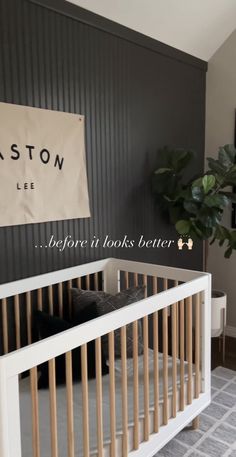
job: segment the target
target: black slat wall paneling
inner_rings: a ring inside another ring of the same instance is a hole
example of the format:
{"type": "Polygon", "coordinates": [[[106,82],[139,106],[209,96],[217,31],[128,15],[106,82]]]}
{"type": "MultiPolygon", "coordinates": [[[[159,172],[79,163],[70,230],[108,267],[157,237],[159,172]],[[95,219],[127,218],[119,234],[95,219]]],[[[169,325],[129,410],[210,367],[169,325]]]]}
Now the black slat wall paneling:
{"type": "Polygon", "coordinates": [[[59,240],[69,235],[74,239],[92,239],[95,235],[102,241],[107,234],[113,239],[121,239],[126,235],[131,239],[138,240],[141,233],[148,239],[159,237],[176,240],[175,230],[163,220],[154,204],[150,189],[150,175],[155,166],[157,149],[166,144],[196,150],[193,168],[196,172],[203,169],[205,109],[205,81],[206,63],[109,21],[61,0],[32,1],[28,0],[0,0],[0,101],[83,114],[86,120],[86,146],[88,177],[92,217],[88,219],[64,221],[0,228],[0,279],[1,283],[110,256],[114,256],[192,268],[202,268],[202,245],[195,246],[192,252],[178,252],[175,246],[170,250],[140,249],[103,249],[102,244],[96,249],[92,248],[78,249],[66,248],[64,252],[44,247],[52,235],[59,240]]]}

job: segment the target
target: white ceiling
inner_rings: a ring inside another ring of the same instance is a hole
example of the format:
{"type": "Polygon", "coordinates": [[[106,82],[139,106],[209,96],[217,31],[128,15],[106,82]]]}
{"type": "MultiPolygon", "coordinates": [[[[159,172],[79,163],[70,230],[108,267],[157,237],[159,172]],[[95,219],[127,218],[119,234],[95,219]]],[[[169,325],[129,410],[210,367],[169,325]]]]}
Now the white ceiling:
{"type": "Polygon", "coordinates": [[[202,59],[208,61],[216,51],[236,28],[236,0],[67,0],[69,1],[137,31],[202,59]]]}

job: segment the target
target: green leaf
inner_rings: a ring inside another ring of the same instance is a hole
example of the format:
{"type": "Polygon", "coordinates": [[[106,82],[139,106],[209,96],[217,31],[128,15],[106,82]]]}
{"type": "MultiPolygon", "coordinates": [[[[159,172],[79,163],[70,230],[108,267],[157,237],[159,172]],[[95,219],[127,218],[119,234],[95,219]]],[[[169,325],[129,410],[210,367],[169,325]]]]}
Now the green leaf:
{"type": "Polygon", "coordinates": [[[228,199],[229,200],[234,203],[236,203],[236,193],[231,192],[227,192],[226,191],[218,193],[221,195],[225,195],[228,199]]]}
{"type": "Polygon", "coordinates": [[[155,175],[162,174],[168,172],[168,173],[172,171],[171,170],[170,168],[161,168],[157,169],[154,173],[155,175]]]}
{"type": "Polygon", "coordinates": [[[195,230],[198,237],[198,238],[203,239],[207,239],[211,237],[213,232],[213,230],[211,227],[207,227],[204,225],[198,220],[194,221],[192,221],[192,225],[193,225],[195,230]]]}
{"type": "Polygon", "coordinates": [[[205,175],[202,180],[202,184],[204,189],[205,194],[207,194],[215,185],[216,180],[214,175],[205,175]]]}
{"type": "Polygon", "coordinates": [[[236,230],[234,230],[230,232],[231,237],[234,242],[236,241],[236,230]]]}
{"type": "Polygon", "coordinates": [[[233,250],[231,246],[225,251],[224,257],[226,258],[230,258],[232,254],[233,250]]]}
{"type": "Polygon", "coordinates": [[[228,144],[224,145],[223,149],[224,149],[232,165],[235,164],[236,154],[236,149],[234,145],[232,144],[228,144]]]}
{"type": "Polygon", "coordinates": [[[201,187],[202,185],[202,180],[203,178],[201,177],[199,178],[198,178],[192,182],[192,187],[201,187]]]}
{"type": "Polygon", "coordinates": [[[230,168],[235,162],[235,153],[231,150],[230,145],[225,145],[224,147],[220,147],[219,150],[219,162],[224,166],[227,168],[230,168]]]}
{"type": "Polygon", "coordinates": [[[204,226],[210,228],[214,227],[218,224],[219,224],[221,220],[222,214],[218,209],[213,208],[203,207],[199,212],[198,218],[204,226]]]}
{"type": "Polygon", "coordinates": [[[198,207],[195,202],[189,201],[184,201],[184,206],[185,210],[189,213],[194,214],[196,215],[198,212],[198,207]]]}
{"type": "Polygon", "coordinates": [[[189,233],[191,226],[191,222],[187,220],[179,220],[175,225],[177,232],[182,235],[187,235],[189,233]]]}
{"type": "Polygon", "coordinates": [[[215,173],[216,173],[220,176],[218,177],[223,177],[225,173],[227,170],[219,161],[212,158],[207,158],[209,168],[215,173]]]}
{"type": "Polygon", "coordinates": [[[204,193],[202,188],[197,186],[196,187],[192,187],[192,196],[194,200],[198,202],[202,202],[204,198],[204,193]]]}
{"type": "Polygon", "coordinates": [[[215,238],[219,240],[223,240],[230,239],[231,235],[229,230],[225,227],[221,225],[218,225],[215,234],[215,238]]]}
{"type": "Polygon", "coordinates": [[[204,200],[204,204],[208,206],[209,207],[224,207],[228,205],[229,204],[229,200],[226,195],[220,194],[217,194],[213,195],[207,195],[204,200]]]}

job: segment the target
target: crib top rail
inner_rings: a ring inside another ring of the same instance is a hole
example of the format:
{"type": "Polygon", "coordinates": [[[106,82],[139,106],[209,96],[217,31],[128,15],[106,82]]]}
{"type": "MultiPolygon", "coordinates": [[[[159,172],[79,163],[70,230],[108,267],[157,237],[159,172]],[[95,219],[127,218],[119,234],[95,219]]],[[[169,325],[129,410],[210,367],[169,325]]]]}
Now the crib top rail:
{"type": "Polygon", "coordinates": [[[187,282],[197,278],[203,277],[208,275],[208,273],[172,267],[139,262],[112,258],[107,258],[102,260],[96,261],[81,265],[51,272],[44,274],[6,283],[0,285],[0,299],[10,297],[19,294],[24,293],[53,285],[62,282],[67,281],[84,276],[93,274],[102,271],[105,273],[104,278],[105,283],[109,283],[111,292],[112,283],[117,284],[117,273],[121,270],[128,272],[165,278],[172,280],[177,280],[183,282],[187,282]]]}
{"type": "MultiPolygon", "coordinates": [[[[210,288],[210,275],[206,274],[185,283],[161,292],[117,310],[70,329],[46,339],[22,348],[0,357],[0,367],[4,366],[5,371],[9,377],[14,376],[44,362],[74,349],[117,329],[127,325],[137,320],[149,315],[174,303],[182,300],[188,297],[203,291],[209,294],[210,288]]],[[[209,304],[208,296],[204,303],[209,304]]]]}

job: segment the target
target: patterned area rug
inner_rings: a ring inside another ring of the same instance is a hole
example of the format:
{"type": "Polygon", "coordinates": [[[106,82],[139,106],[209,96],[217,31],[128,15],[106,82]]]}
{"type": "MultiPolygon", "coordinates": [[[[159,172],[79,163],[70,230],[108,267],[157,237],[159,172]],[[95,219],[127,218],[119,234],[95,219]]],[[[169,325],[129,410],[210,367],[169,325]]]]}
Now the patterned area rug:
{"type": "Polygon", "coordinates": [[[155,455],[158,457],[204,457],[208,456],[213,457],[236,457],[236,372],[222,367],[217,367],[212,373],[212,402],[209,407],[204,410],[200,417],[200,426],[199,430],[184,429],[170,442],[160,451],[155,455]]]}

